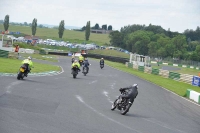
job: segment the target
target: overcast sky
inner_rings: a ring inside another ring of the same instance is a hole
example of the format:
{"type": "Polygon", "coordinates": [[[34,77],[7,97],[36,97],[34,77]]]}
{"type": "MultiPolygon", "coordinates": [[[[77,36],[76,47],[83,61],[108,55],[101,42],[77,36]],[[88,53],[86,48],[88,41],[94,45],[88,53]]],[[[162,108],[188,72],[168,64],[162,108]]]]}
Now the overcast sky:
{"type": "Polygon", "coordinates": [[[120,28],[128,25],[137,24],[143,25],[144,23],[146,26],[150,24],[155,25],[159,25],[168,30],[169,27],[171,31],[177,31],[181,33],[186,29],[191,29],[196,30],[197,26],[200,26],[200,0],[0,0],[0,20],[4,20],[6,14],[10,16],[10,22],[25,22],[32,23],[33,18],[36,18],[38,24],[43,24],[56,25],[58,26],[61,20],[65,20],[65,26],[71,26],[82,27],[86,25],[87,21],[90,21],[92,27],[97,23],[98,23],[100,27],[104,24],[107,24],[107,26],[112,25],[114,30],[120,30],[120,28]]]}

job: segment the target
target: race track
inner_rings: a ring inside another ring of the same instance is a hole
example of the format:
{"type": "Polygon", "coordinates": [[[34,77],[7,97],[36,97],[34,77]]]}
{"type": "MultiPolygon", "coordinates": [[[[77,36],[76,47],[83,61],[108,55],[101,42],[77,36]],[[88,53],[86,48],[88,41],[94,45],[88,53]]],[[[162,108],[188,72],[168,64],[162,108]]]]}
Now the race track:
{"type": "Polygon", "coordinates": [[[23,80],[19,80],[14,76],[0,76],[0,133],[200,133],[200,106],[193,103],[170,92],[160,87],[129,74],[115,69],[108,66],[105,66],[101,71],[98,60],[88,59],[91,64],[90,71],[86,77],[80,72],[77,77],[77,79],[73,79],[71,73],[71,58],[67,57],[60,57],[59,62],[54,64],[61,66],[64,71],[57,75],[37,76],[29,76],[23,80]],[[119,88],[128,86],[135,83],[139,84],[139,94],[128,113],[124,117],[118,110],[112,111],[110,110],[112,102],[119,94],[119,88]]]}

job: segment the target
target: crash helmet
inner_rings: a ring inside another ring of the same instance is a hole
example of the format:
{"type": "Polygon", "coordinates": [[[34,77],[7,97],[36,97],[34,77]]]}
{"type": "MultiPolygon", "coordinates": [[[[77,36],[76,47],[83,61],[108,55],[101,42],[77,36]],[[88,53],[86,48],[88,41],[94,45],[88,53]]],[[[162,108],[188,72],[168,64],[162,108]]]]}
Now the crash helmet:
{"type": "Polygon", "coordinates": [[[31,60],[32,60],[31,56],[29,56],[28,59],[31,60]]]}
{"type": "Polygon", "coordinates": [[[133,84],[132,86],[137,88],[138,90],[138,84],[133,84]]]}
{"type": "Polygon", "coordinates": [[[103,60],[104,60],[104,58],[100,58],[103,60]]]}

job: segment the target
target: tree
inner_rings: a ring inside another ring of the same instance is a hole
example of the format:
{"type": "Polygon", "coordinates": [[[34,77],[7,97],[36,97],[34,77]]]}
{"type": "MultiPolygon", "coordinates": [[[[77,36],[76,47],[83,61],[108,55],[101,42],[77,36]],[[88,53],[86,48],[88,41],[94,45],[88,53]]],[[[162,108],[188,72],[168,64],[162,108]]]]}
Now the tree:
{"type": "Polygon", "coordinates": [[[60,20],[62,21],[60,22],[58,30],[59,30],[58,35],[59,33],[59,38],[62,38],[65,28],[64,25],[65,25],[64,20],[60,20]]]}
{"type": "Polygon", "coordinates": [[[102,29],[107,30],[107,25],[105,24],[106,25],[102,25],[102,29]]]}
{"type": "Polygon", "coordinates": [[[95,29],[99,29],[99,24],[96,23],[95,25],[95,29]]]}
{"type": "Polygon", "coordinates": [[[9,27],[9,15],[6,15],[4,21],[4,30],[7,31],[9,27]]]}
{"type": "Polygon", "coordinates": [[[109,36],[110,40],[110,44],[113,46],[119,47],[123,47],[123,45],[121,44],[123,44],[122,40],[123,42],[122,37],[122,36],[120,32],[118,31],[114,31],[110,33],[109,36]]]}
{"type": "Polygon", "coordinates": [[[90,21],[88,21],[86,25],[85,36],[86,41],[88,41],[90,36],[90,21]]]}
{"type": "Polygon", "coordinates": [[[112,26],[110,24],[108,27],[108,30],[112,30],[112,26]]]}
{"type": "Polygon", "coordinates": [[[35,36],[37,27],[37,19],[35,17],[32,22],[32,35],[35,36]]]}

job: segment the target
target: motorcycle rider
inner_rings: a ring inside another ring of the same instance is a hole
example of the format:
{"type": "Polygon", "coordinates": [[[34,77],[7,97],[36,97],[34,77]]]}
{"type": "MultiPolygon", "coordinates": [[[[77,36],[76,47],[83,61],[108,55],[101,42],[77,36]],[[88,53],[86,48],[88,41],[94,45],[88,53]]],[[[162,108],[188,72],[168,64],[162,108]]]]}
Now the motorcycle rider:
{"type": "MultiPolygon", "coordinates": [[[[87,69],[87,73],[89,73],[89,64],[90,66],[88,59],[86,57],[83,63],[83,68],[86,67],[87,69]]],[[[83,72],[82,71],[82,73],[83,73],[83,72]]]]}
{"type": "Polygon", "coordinates": [[[24,71],[26,78],[27,76],[27,74],[31,72],[30,71],[33,66],[33,64],[31,56],[27,57],[29,58],[23,60],[22,63],[23,64],[27,67],[26,68],[25,73],[24,71]]]}
{"type": "Polygon", "coordinates": [[[72,57],[71,62],[73,63],[75,59],[75,56],[73,54],[72,57]]]}
{"type": "Polygon", "coordinates": [[[128,90],[128,91],[127,95],[121,95],[119,96],[122,101],[123,98],[128,99],[130,99],[130,102],[133,103],[134,99],[137,97],[138,93],[138,84],[133,84],[133,85],[128,87],[122,88],[119,89],[120,92],[127,90],[128,90]]]}
{"type": "Polygon", "coordinates": [[[100,61],[100,65],[104,65],[104,58],[101,58],[100,61]]]}
{"type": "Polygon", "coordinates": [[[79,61],[80,65],[82,60],[83,63],[84,59],[84,58],[81,54],[79,57],[79,61]]]}
{"type": "Polygon", "coordinates": [[[73,60],[75,61],[73,62],[71,67],[72,67],[71,71],[72,70],[73,71],[73,67],[76,66],[77,66],[78,71],[80,71],[80,65],[78,61],[77,60],[73,60]]]}

